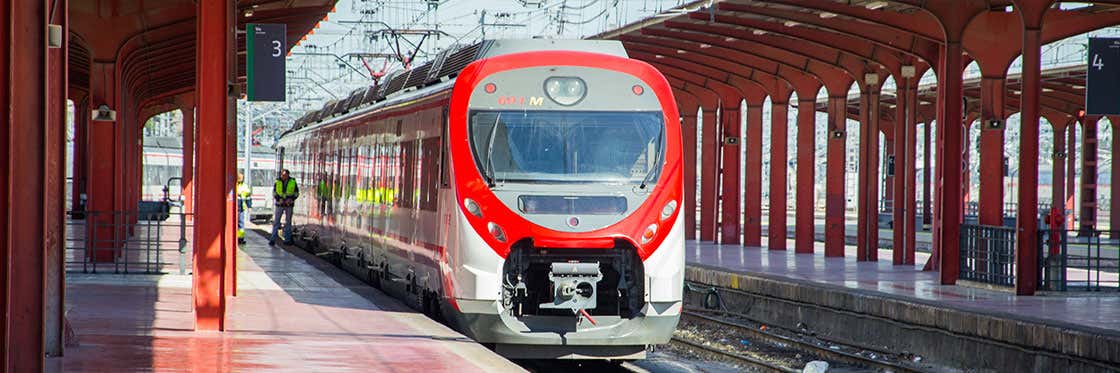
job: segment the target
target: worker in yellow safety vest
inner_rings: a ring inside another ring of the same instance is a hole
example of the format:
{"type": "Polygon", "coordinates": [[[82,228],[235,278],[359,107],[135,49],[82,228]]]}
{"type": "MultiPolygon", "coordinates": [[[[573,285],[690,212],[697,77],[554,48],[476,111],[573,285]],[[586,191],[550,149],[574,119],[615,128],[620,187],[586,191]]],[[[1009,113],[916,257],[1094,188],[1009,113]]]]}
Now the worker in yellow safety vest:
{"type": "Polygon", "coordinates": [[[282,238],[285,244],[291,244],[291,222],[294,204],[299,195],[299,189],[296,180],[292,179],[289,171],[286,169],[281,171],[280,177],[276,180],[273,192],[275,210],[273,220],[273,225],[272,234],[270,238],[270,245],[275,245],[278,238],[282,238]],[[278,237],[281,225],[281,218],[283,217],[287,220],[284,222],[283,237],[278,237]]]}
{"type": "Polygon", "coordinates": [[[238,226],[237,237],[239,243],[245,243],[245,235],[244,226],[248,219],[249,210],[252,208],[251,194],[252,192],[250,187],[244,182],[244,173],[238,172],[236,189],[238,204],[238,226]]]}

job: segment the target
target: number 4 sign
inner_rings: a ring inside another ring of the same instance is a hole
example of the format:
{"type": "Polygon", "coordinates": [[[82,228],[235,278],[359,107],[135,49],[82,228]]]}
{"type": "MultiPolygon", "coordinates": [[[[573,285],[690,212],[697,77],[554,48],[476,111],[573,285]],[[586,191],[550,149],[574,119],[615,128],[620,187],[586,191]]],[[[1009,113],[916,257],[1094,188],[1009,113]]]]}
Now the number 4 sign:
{"type": "Polygon", "coordinates": [[[246,60],[247,82],[247,100],[252,101],[286,101],[286,49],[287,45],[286,24],[257,24],[251,23],[246,25],[246,35],[247,55],[246,60]]]}
{"type": "Polygon", "coordinates": [[[1090,38],[1089,41],[1086,82],[1086,115],[1120,115],[1120,65],[1120,38],[1090,38]]]}

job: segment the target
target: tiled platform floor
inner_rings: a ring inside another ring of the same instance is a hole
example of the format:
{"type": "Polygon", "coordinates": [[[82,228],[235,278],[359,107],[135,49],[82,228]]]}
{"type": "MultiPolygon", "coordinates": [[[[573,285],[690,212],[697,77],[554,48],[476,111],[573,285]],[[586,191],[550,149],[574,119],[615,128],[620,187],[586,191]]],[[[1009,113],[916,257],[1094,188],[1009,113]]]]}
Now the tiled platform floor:
{"type": "Polygon", "coordinates": [[[48,371],[297,371],[302,372],[341,371],[422,372],[435,371],[519,371],[523,370],[463,336],[415,312],[320,261],[269,246],[264,238],[252,233],[239,256],[239,296],[230,299],[227,315],[227,333],[192,332],[190,275],[154,275],[70,274],[67,286],[67,316],[76,335],[77,345],[66,348],[66,357],[48,359],[48,371]]]}
{"type": "MultiPolygon", "coordinates": [[[[687,245],[686,258],[687,263],[719,268],[727,271],[803,280],[889,294],[893,296],[932,302],[942,305],[969,311],[1004,315],[1029,321],[1094,329],[1107,334],[1120,335],[1120,293],[1053,295],[1021,297],[1008,292],[965,286],[940,286],[936,272],[921,272],[921,266],[928,260],[928,254],[917,252],[917,266],[895,266],[891,264],[891,251],[879,250],[879,262],[856,262],[855,247],[848,246],[845,258],[824,258],[822,243],[816,243],[816,254],[796,254],[792,251],[772,251],[762,248],[747,248],[737,245],[724,246],[691,240],[687,245]]],[[[790,240],[788,247],[795,247],[790,240]]]]}

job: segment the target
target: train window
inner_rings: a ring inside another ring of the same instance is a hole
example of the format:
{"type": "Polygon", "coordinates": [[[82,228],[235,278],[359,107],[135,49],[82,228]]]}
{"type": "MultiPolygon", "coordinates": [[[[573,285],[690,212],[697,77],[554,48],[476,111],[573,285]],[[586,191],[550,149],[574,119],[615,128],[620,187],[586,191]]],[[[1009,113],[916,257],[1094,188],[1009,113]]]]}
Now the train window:
{"type": "Polygon", "coordinates": [[[271,170],[263,169],[253,169],[251,172],[251,178],[250,182],[253,187],[266,187],[274,184],[274,179],[270,177],[271,170]]]}
{"type": "Polygon", "coordinates": [[[661,112],[568,112],[478,111],[471,113],[470,134],[472,146],[477,165],[482,173],[494,179],[523,182],[558,182],[587,181],[640,183],[649,180],[656,181],[661,167],[661,151],[664,146],[664,125],[661,112]]]}
{"type": "Polygon", "coordinates": [[[399,206],[403,208],[414,208],[417,195],[419,191],[417,180],[416,166],[417,160],[417,141],[414,140],[401,143],[401,186],[398,195],[399,206]]]}
{"type": "MultiPolygon", "coordinates": [[[[440,153],[439,168],[440,178],[439,176],[440,185],[444,187],[449,187],[450,180],[447,162],[448,156],[448,150],[446,146],[440,146],[440,153]]],[[[441,120],[440,124],[441,128],[441,134],[440,139],[444,139],[448,138],[448,134],[447,134],[449,126],[448,115],[448,108],[445,106],[441,113],[441,120]]]]}
{"type": "Polygon", "coordinates": [[[438,205],[439,173],[440,140],[438,137],[421,140],[420,179],[419,208],[422,210],[435,211],[438,205]]]}

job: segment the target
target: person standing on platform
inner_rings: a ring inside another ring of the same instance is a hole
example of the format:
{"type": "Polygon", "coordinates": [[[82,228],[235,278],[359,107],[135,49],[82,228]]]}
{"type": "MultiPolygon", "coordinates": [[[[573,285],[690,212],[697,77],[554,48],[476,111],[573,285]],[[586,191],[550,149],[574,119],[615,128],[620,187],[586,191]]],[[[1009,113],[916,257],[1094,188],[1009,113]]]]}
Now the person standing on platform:
{"type": "Polygon", "coordinates": [[[275,183],[274,192],[275,210],[273,220],[273,225],[272,234],[270,238],[270,245],[275,245],[281,225],[281,217],[285,218],[283,230],[283,242],[286,244],[291,244],[291,222],[294,204],[299,195],[299,189],[296,180],[292,179],[289,171],[286,169],[281,171],[280,176],[275,183]]]}
{"type": "Polygon", "coordinates": [[[244,244],[245,242],[245,233],[244,226],[246,223],[248,218],[249,210],[252,206],[251,197],[251,189],[244,181],[244,173],[238,172],[236,189],[238,204],[238,226],[237,237],[239,243],[244,244]]]}

